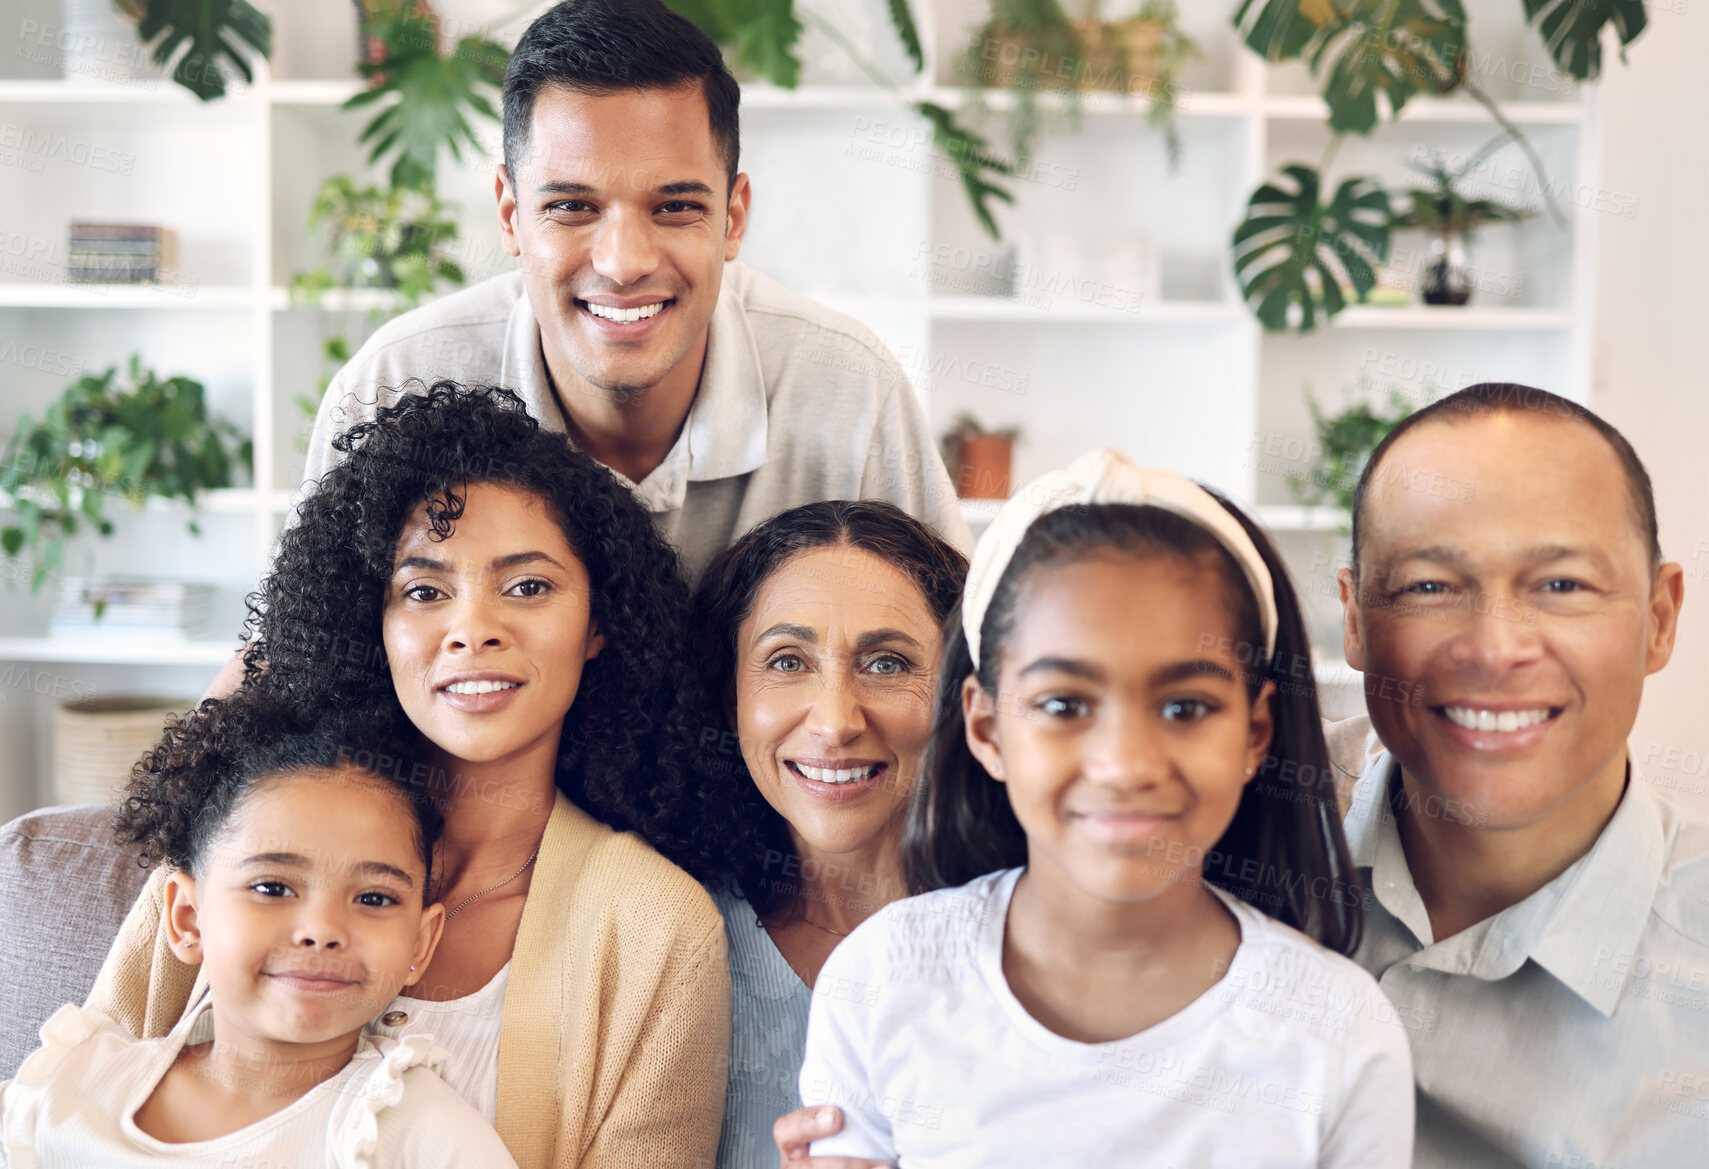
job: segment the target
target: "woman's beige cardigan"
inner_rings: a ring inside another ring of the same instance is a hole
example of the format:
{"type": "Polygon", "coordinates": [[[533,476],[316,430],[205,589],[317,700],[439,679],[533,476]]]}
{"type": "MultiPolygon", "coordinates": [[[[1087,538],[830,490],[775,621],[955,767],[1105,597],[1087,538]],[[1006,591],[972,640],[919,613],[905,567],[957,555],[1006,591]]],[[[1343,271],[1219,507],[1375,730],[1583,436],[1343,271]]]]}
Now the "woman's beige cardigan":
{"type": "MultiPolygon", "coordinates": [[[[710,1168],[715,1160],[725,1092],[731,996],[723,921],[704,889],[638,839],[596,822],[559,793],[548,822],[516,938],[503,1010],[498,1073],[497,1130],[522,1169],[710,1168]]],[[[167,1034],[205,984],[196,968],[177,961],[166,943],[160,915],[165,871],[156,871],[126,919],[87,1003],[143,1038],[167,1034]]]]}

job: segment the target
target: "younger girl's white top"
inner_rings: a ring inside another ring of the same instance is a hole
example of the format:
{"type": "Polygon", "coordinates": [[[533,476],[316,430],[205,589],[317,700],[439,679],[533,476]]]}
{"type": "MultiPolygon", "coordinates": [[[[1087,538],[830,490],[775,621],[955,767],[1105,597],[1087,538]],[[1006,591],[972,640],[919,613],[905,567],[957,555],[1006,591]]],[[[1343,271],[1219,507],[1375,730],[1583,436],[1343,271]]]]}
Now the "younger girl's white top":
{"type": "Polygon", "coordinates": [[[212,1040],[211,1000],[206,1000],[166,1037],[140,1041],[102,1014],[67,1005],[42,1027],[44,1046],[25,1060],[14,1080],[0,1087],[0,1165],[10,1169],[90,1167],[326,1167],[330,1169],[384,1169],[407,1166],[431,1169],[515,1169],[515,1163],[495,1131],[437,1073],[444,1054],[424,1039],[374,1041],[364,1037],[347,1067],[274,1115],[218,1139],[168,1144],[140,1131],[133,1119],[185,1045],[212,1040]]]}
{"type": "Polygon", "coordinates": [[[845,1112],[842,1132],[813,1144],[812,1154],[866,1157],[910,1169],[1034,1169],[1042,1165],[1178,1167],[1182,1169],[1408,1169],[1414,1130],[1414,1092],[1406,1029],[1373,979],[1353,963],[1217,889],[1240,925],[1241,942],[1223,979],[1180,1012],[1138,1035],[1110,1043],[1080,1043],[1055,1034],[1032,1017],[1011,991],[1001,965],[1007,911],[1020,868],[891,904],[856,929],[832,954],[815,982],[800,1089],[805,1105],[838,1104],[845,1112]]]}

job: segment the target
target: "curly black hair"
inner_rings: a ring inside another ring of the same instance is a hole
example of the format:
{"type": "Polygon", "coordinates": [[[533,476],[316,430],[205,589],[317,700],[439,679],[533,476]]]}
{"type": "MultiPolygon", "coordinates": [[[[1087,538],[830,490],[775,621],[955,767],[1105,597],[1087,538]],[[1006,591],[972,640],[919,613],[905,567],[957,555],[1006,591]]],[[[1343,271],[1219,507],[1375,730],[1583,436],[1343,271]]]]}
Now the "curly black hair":
{"type": "Polygon", "coordinates": [[[691,760],[692,684],[685,662],[690,597],[674,550],[658,535],[647,512],[607,469],[539,425],[513,391],[441,381],[429,387],[417,381],[394,403],[336,437],[332,446],[346,456],[299,505],[297,521],[283,533],[272,570],[249,599],[244,685],[271,694],[300,712],[331,708],[362,711],[396,737],[414,734],[397,697],[382,641],[383,610],[398,540],[406,520],[423,504],[437,539],[451,535],[472,484],[497,484],[522,490],[546,503],[590,577],[591,614],[605,638],[603,650],[587,664],[564,724],[556,772],[557,787],[589,814],[618,830],[633,831],[685,870],[706,881],[727,869],[724,830],[731,808],[719,806],[691,760]]]}
{"type": "Polygon", "coordinates": [[[697,652],[704,720],[699,740],[703,768],[735,809],[728,826],[732,873],[743,894],[763,916],[782,912],[800,895],[791,861],[797,855],[786,823],[760,792],[725,727],[731,702],[738,630],[751,611],[761,587],[793,556],[816,548],[846,546],[867,550],[898,569],[917,585],[931,615],[940,626],[957,609],[965,581],[968,561],[959,551],[918,520],[888,502],[832,500],[799,506],[759,524],[709,563],[695,595],[697,652]]]}
{"type": "Polygon", "coordinates": [[[199,875],[209,847],[247,796],[265,779],[303,772],[361,771],[393,790],[413,815],[418,853],[427,876],[423,902],[431,901],[432,849],[443,828],[442,816],[421,783],[412,781],[422,770],[408,763],[410,745],[387,735],[370,720],[345,711],[325,711],[307,722],[286,707],[252,691],[241,691],[227,699],[209,699],[191,711],[169,717],[163,737],[135,764],[114,825],[119,842],[138,847],[139,860],[146,868],[163,861],[184,872],[199,875]]]}

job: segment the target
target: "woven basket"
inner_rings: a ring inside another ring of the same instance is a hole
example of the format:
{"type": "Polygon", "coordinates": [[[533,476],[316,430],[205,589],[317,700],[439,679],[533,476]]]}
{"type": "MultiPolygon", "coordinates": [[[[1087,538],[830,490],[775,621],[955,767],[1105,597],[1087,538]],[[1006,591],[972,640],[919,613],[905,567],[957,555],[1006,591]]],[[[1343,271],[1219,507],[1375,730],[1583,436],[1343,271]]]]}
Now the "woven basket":
{"type": "Polygon", "coordinates": [[[192,709],[196,700],[117,696],[59,705],[54,711],[53,734],[54,754],[52,780],[54,802],[61,804],[111,804],[122,790],[137,759],[161,738],[168,713],[192,709]]]}

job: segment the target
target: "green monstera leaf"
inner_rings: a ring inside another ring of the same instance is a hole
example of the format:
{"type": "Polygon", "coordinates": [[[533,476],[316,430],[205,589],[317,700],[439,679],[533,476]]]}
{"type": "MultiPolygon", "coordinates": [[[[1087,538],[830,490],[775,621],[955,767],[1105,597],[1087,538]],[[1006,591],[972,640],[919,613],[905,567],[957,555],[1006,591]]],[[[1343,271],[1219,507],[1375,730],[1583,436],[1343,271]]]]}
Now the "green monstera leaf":
{"type": "Polygon", "coordinates": [[[1323,0],[1242,0],[1233,21],[1250,48],[1272,61],[1303,59],[1324,85],[1323,95],[1330,109],[1329,128],[1338,133],[1370,134],[1379,120],[1378,95],[1383,93],[1395,115],[1418,93],[1450,93],[1461,81],[1460,64],[1466,45],[1466,17],[1459,0],[1323,0]]]}
{"type": "Polygon", "coordinates": [[[1645,30],[1647,17],[1643,0],[1523,0],[1527,19],[1537,26],[1552,57],[1561,68],[1578,80],[1594,80],[1600,75],[1602,58],[1601,33],[1606,24],[1613,23],[1620,41],[1622,61],[1625,47],[1645,30]]]}
{"type": "Polygon", "coordinates": [[[370,163],[392,156],[390,179],[393,186],[425,190],[433,187],[441,147],[460,161],[463,145],[479,153],[483,147],[468,120],[471,114],[499,122],[501,116],[488,95],[499,93],[510,52],[501,45],[475,34],[461,38],[449,54],[440,53],[433,24],[412,10],[375,22],[375,34],[388,48],[382,61],[361,64],[358,70],[375,84],[343,103],[347,111],[391,99],[362,131],[358,142],[370,145],[370,163]]]}
{"type": "Polygon", "coordinates": [[[248,55],[270,56],[273,24],[268,16],[244,0],[121,0],[121,8],[137,20],[141,43],[152,46],[152,58],[159,66],[172,68],[172,79],[206,102],[225,95],[228,69],[234,71],[247,82],[254,81],[248,55]]]}
{"type": "Polygon", "coordinates": [[[1234,264],[1244,298],[1267,329],[1280,332],[1290,327],[1290,306],[1298,304],[1300,332],[1315,329],[1320,304],[1326,320],[1340,312],[1347,302],[1341,286],[1344,278],[1362,300],[1376,282],[1375,267],[1387,258],[1392,213],[1386,192],[1372,179],[1357,176],[1342,181],[1328,205],[1320,204],[1321,177],[1315,169],[1298,164],[1285,167],[1282,173],[1295,184],[1291,192],[1278,183],[1264,183],[1250,199],[1246,217],[1233,236],[1234,264]]]}

